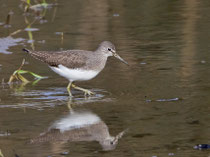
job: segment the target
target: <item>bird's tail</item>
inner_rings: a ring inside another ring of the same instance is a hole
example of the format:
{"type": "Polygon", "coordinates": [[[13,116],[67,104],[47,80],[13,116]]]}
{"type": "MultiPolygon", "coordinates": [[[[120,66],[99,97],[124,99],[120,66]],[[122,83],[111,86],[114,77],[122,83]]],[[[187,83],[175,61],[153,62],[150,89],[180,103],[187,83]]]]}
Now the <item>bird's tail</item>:
{"type": "Polygon", "coordinates": [[[29,50],[25,48],[21,49],[25,52],[30,53],[30,50],[29,50]]]}
{"type": "Polygon", "coordinates": [[[51,56],[49,54],[43,51],[37,51],[29,50],[25,48],[22,49],[22,50],[30,55],[36,59],[37,59],[43,62],[47,62],[45,61],[51,56]]]}

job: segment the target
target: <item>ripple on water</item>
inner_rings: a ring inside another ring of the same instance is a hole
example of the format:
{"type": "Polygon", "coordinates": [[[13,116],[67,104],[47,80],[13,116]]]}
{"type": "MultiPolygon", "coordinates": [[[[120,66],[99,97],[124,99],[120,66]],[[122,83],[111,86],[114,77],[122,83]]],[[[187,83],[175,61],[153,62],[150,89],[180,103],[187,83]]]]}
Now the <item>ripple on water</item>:
{"type": "MultiPolygon", "coordinates": [[[[32,90],[17,92],[15,92],[11,95],[15,97],[16,99],[21,100],[21,102],[9,104],[4,104],[6,103],[2,102],[1,101],[0,108],[22,108],[24,107],[37,109],[41,110],[45,108],[53,107],[61,105],[66,105],[66,101],[67,103],[69,101],[69,97],[67,93],[66,88],[50,88],[46,90],[32,90]]],[[[73,95],[76,95],[70,100],[75,104],[79,104],[81,105],[89,103],[98,102],[106,102],[113,101],[113,99],[111,98],[106,98],[107,92],[101,89],[93,89],[90,91],[92,91],[98,94],[89,97],[85,97],[83,93],[79,91],[73,91],[73,95]]]]}
{"type": "Polygon", "coordinates": [[[31,32],[35,31],[39,31],[39,29],[37,28],[26,28],[23,30],[31,32]]]}
{"type": "Polygon", "coordinates": [[[178,101],[182,99],[180,98],[171,98],[167,99],[155,99],[157,100],[146,99],[146,102],[155,102],[153,101],[160,102],[167,102],[178,101]]]}

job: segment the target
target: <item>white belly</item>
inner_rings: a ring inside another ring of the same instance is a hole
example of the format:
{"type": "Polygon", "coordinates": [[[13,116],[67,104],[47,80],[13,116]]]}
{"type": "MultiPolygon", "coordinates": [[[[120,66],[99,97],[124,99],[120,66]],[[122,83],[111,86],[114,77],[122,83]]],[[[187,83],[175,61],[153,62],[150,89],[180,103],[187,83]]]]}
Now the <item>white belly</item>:
{"type": "Polygon", "coordinates": [[[63,132],[75,129],[88,127],[89,126],[101,122],[101,119],[96,115],[92,113],[88,112],[75,112],[63,118],[53,124],[52,127],[53,128],[59,129],[62,133],[63,132]]]}
{"type": "Polygon", "coordinates": [[[73,81],[82,81],[89,80],[93,78],[99,73],[98,71],[90,70],[74,69],[70,69],[62,65],[58,65],[58,67],[50,67],[53,71],[62,76],[66,78],[70,81],[72,82],[73,81]]]}

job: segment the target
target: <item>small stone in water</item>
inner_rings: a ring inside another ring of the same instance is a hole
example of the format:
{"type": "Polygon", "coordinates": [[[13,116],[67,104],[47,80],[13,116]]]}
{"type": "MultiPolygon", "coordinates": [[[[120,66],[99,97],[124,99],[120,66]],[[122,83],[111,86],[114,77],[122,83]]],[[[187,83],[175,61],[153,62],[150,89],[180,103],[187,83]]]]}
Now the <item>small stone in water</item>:
{"type": "Polygon", "coordinates": [[[142,62],[139,64],[144,65],[148,63],[142,62]]]}
{"type": "Polygon", "coordinates": [[[202,60],[201,63],[204,64],[207,62],[204,60],[202,60]]]}

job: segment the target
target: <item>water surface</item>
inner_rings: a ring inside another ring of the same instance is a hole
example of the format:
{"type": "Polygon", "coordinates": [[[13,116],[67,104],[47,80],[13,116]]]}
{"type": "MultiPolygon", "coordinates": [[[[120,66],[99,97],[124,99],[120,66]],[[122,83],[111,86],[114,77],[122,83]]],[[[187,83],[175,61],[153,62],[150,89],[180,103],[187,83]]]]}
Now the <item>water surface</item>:
{"type": "MultiPolygon", "coordinates": [[[[5,156],[13,156],[17,155],[21,157],[28,156],[65,156],[88,156],[141,156],[145,157],[160,156],[181,156],[185,157],[192,156],[196,157],[209,156],[209,150],[203,151],[192,149],[197,144],[210,144],[209,106],[210,98],[209,68],[210,64],[209,46],[210,28],[209,16],[210,12],[210,2],[206,0],[202,1],[190,0],[166,1],[168,0],[144,1],[135,0],[131,1],[110,0],[92,1],[75,0],[71,1],[48,1],[55,4],[39,15],[45,15],[40,20],[34,12],[24,13],[23,6],[20,2],[2,0],[0,10],[0,80],[7,82],[11,74],[20,66],[22,59],[26,58],[27,64],[22,68],[50,78],[39,81],[36,85],[29,83],[25,86],[18,84],[9,85],[4,83],[0,84],[0,148],[5,156]],[[80,49],[95,50],[100,42],[106,40],[111,40],[116,46],[118,54],[131,65],[127,66],[114,58],[109,58],[105,69],[93,80],[76,83],[78,85],[96,92],[96,96],[86,99],[80,91],[73,91],[74,98],[70,110],[66,88],[68,81],[54,73],[44,64],[32,58],[20,50],[24,47],[31,49],[41,50],[80,49]],[[114,136],[124,130],[129,129],[123,136],[114,150],[104,152],[99,142],[94,141],[72,142],[54,144],[50,142],[37,144],[28,144],[29,141],[47,130],[54,122],[71,113],[72,110],[79,112],[87,111],[96,114],[107,126],[110,134],[114,136]],[[11,20],[8,26],[3,25],[9,12],[12,11],[11,20]],[[20,28],[21,32],[9,37],[9,35],[20,28]],[[10,39],[7,43],[5,39],[10,39]]],[[[34,80],[29,75],[27,79],[34,80]]]]}

